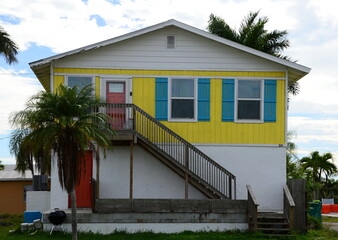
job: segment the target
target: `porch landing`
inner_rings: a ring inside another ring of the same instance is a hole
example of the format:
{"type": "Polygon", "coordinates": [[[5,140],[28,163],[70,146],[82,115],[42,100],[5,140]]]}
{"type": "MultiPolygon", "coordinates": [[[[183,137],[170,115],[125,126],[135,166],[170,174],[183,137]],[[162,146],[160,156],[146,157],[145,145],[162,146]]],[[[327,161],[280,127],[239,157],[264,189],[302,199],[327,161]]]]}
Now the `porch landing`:
{"type": "MultiPolygon", "coordinates": [[[[99,232],[103,234],[108,234],[116,230],[124,230],[128,232],[148,231],[170,233],[185,231],[198,231],[202,230],[207,231],[218,231],[239,229],[244,230],[248,228],[247,211],[247,200],[222,200],[218,199],[196,200],[174,199],[96,199],[96,212],[92,212],[91,209],[78,209],[77,217],[78,219],[78,227],[80,231],[86,231],[99,232]]],[[[71,231],[71,216],[70,209],[65,210],[67,217],[63,226],[66,231],[71,231]]],[[[52,225],[48,219],[48,212],[43,214],[44,229],[47,231],[51,229],[52,225]]]]}

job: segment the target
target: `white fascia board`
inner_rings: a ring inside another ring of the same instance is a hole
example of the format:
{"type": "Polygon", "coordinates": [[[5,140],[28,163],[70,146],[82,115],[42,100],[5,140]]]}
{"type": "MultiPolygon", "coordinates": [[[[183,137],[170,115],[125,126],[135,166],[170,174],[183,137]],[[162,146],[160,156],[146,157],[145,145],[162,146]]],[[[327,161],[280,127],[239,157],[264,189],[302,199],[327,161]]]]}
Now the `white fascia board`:
{"type": "Polygon", "coordinates": [[[154,25],[129,33],[113,38],[93,44],[87,46],[63,53],[59,54],[53,56],[29,63],[30,67],[33,68],[39,65],[46,64],[53,60],[59,59],[67,56],[86,51],[102,47],[122,41],[138,36],[157,30],[170,26],[174,26],[204,37],[217,42],[251,54],[294,69],[303,72],[305,76],[311,69],[305,66],[279,58],[263,52],[254,49],[226,39],[217,36],[200,29],[191,26],[175,20],[171,18],[171,20],[154,25]]]}

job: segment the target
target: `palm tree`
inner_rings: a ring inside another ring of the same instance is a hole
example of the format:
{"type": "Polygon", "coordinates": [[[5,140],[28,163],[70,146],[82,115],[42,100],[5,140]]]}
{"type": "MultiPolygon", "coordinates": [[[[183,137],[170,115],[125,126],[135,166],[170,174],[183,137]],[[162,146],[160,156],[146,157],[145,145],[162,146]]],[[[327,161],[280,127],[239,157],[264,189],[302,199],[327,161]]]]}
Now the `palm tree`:
{"type": "MultiPolygon", "coordinates": [[[[286,38],[287,32],[286,30],[280,31],[278,30],[268,31],[264,28],[269,19],[266,17],[262,17],[258,18],[259,11],[255,12],[250,12],[242,21],[238,30],[233,29],[221,18],[212,14],[210,15],[207,28],[208,31],[213,34],[258,50],[272,55],[284,59],[289,60],[290,58],[286,56],[282,55],[283,50],[290,46],[289,42],[286,38]]],[[[299,93],[299,87],[298,82],[290,82],[288,88],[288,92],[295,95],[299,93]]]]}
{"type": "Polygon", "coordinates": [[[10,36],[0,25],[0,54],[4,56],[7,63],[10,64],[18,62],[16,56],[18,53],[18,47],[15,42],[11,40],[10,36]]]}
{"type": "MultiPolygon", "coordinates": [[[[310,154],[310,157],[305,157],[300,160],[303,169],[305,170],[310,169],[312,173],[313,182],[318,184],[322,183],[322,174],[326,175],[325,176],[325,183],[327,183],[329,177],[337,173],[337,168],[334,163],[329,161],[333,161],[333,157],[331,153],[326,153],[322,155],[320,155],[318,151],[315,151],[310,154]]],[[[318,200],[319,197],[319,193],[317,188],[315,195],[318,200]]]]}
{"type": "Polygon", "coordinates": [[[86,151],[92,150],[97,157],[99,156],[98,146],[103,150],[110,147],[110,137],[114,134],[109,127],[107,114],[89,111],[102,103],[92,95],[92,88],[86,87],[79,91],[77,87],[69,88],[61,85],[54,94],[46,92],[41,92],[34,96],[27,102],[27,106],[25,110],[15,113],[10,120],[12,124],[18,128],[17,133],[11,136],[11,142],[19,145],[13,147],[18,149],[17,153],[31,154],[31,157],[40,162],[40,166],[48,166],[51,159],[43,156],[50,156],[57,161],[59,181],[62,188],[65,189],[71,198],[72,216],[72,239],[77,239],[76,203],[75,185],[79,183],[81,171],[85,160],[84,155],[86,151]],[[12,139],[18,136],[19,141],[12,139]],[[19,131],[24,132],[20,137],[19,131]],[[35,158],[40,156],[40,160],[35,158]]]}

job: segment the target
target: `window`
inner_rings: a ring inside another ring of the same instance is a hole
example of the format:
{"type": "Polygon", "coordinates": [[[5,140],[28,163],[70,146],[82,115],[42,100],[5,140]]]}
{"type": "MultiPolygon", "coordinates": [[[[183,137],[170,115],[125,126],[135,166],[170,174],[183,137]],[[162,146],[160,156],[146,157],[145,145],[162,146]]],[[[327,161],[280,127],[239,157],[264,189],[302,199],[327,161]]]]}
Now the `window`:
{"type": "Polygon", "coordinates": [[[77,86],[79,89],[80,90],[86,86],[90,85],[91,87],[92,83],[92,77],[75,76],[70,76],[67,78],[68,80],[67,86],[72,87],[77,86]]]}
{"type": "Polygon", "coordinates": [[[254,122],[258,123],[267,122],[276,122],[277,88],[277,81],[272,79],[264,80],[250,80],[222,79],[222,121],[227,122],[254,122]]]}
{"type": "Polygon", "coordinates": [[[237,120],[262,120],[261,114],[262,104],[262,89],[261,91],[262,81],[260,80],[238,80],[237,95],[237,120]]]}
{"type": "Polygon", "coordinates": [[[172,49],[175,48],[175,36],[167,36],[167,47],[168,49],[172,49]]]}
{"type": "Polygon", "coordinates": [[[171,82],[171,119],[195,119],[195,111],[196,113],[195,107],[196,103],[195,99],[195,80],[193,79],[172,79],[171,82]]]}

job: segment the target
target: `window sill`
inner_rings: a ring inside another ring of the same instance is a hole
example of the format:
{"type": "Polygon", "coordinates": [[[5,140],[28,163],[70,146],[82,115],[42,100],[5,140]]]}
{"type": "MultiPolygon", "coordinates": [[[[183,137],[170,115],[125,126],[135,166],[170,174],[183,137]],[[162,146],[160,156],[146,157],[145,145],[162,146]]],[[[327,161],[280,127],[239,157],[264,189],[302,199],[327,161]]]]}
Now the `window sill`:
{"type": "Polygon", "coordinates": [[[262,120],[236,120],[233,122],[238,123],[264,123],[264,121],[262,120]]]}
{"type": "Polygon", "coordinates": [[[197,122],[197,119],[169,119],[168,122],[197,122]]]}

